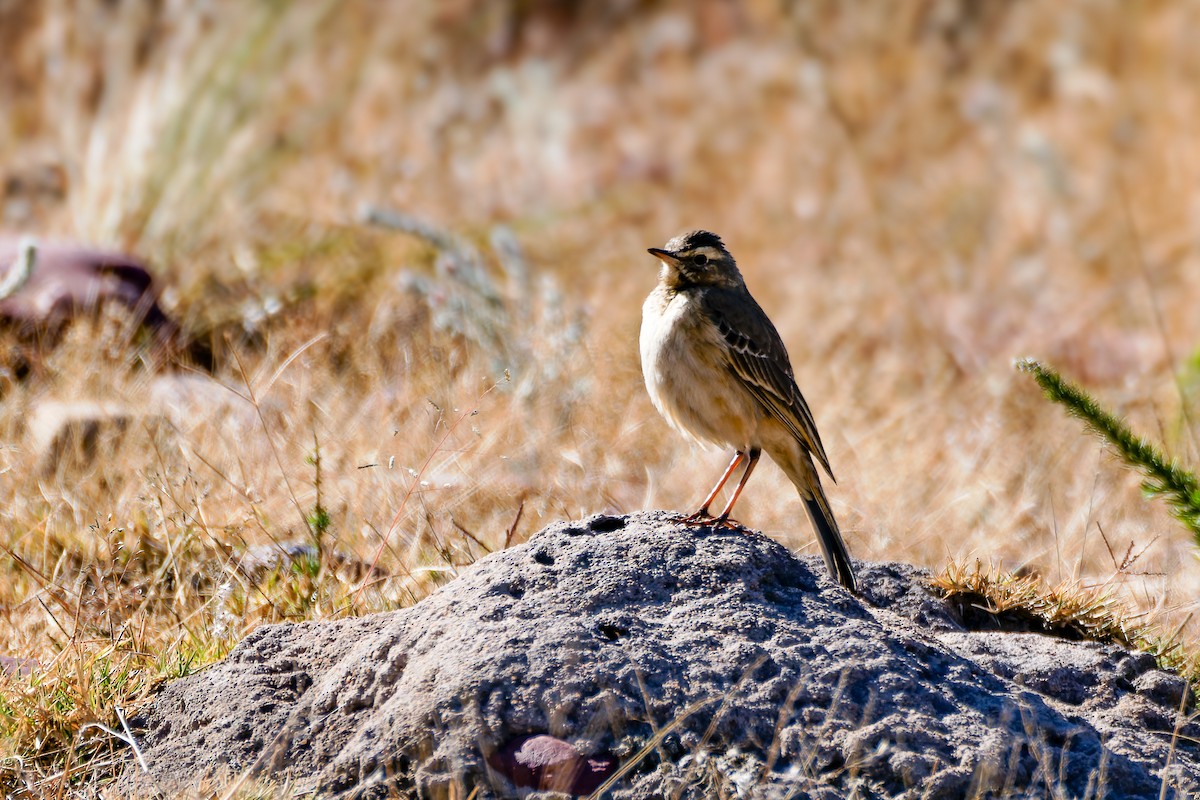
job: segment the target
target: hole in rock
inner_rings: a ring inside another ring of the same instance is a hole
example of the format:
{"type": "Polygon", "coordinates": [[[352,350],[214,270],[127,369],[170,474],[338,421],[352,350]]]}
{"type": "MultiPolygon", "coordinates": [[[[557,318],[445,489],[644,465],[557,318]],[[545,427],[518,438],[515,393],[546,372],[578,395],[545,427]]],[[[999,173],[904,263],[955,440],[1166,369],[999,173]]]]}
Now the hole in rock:
{"type": "Polygon", "coordinates": [[[609,641],[615,641],[629,633],[628,629],[612,624],[604,623],[599,626],[600,633],[609,641]]]}
{"type": "Polygon", "coordinates": [[[604,533],[623,529],[626,525],[626,521],[623,517],[602,516],[592,520],[589,526],[593,531],[604,533]]]}

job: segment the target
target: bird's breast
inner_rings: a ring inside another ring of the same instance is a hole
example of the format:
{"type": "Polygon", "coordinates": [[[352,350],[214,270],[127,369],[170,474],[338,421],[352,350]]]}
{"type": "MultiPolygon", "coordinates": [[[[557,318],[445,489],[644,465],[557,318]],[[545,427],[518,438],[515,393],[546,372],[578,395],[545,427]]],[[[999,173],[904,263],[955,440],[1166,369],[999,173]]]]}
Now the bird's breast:
{"type": "Polygon", "coordinates": [[[661,287],[648,297],[643,307],[640,347],[643,375],[648,393],[655,407],[674,428],[697,441],[739,448],[749,446],[754,438],[760,414],[753,399],[737,385],[728,368],[719,332],[696,305],[698,299],[685,293],[668,293],[661,287]]]}

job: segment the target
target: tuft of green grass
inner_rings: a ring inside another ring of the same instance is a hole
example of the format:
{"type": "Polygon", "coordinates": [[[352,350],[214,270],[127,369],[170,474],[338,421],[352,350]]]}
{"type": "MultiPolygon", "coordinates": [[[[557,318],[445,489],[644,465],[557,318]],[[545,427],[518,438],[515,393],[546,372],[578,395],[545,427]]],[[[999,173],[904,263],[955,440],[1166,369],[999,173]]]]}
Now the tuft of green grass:
{"type": "Polygon", "coordinates": [[[324,547],[326,539],[332,524],[332,518],[322,501],[321,451],[317,434],[314,430],[313,438],[314,442],[313,454],[305,460],[314,468],[313,484],[315,497],[313,506],[306,518],[317,556],[316,560],[319,563],[324,552],[324,547]]]}
{"type": "Polygon", "coordinates": [[[1190,530],[1200,545],[1200,483],[1194,473],[1184,468],[1164,454],[1148,441],[1134,433],[1126,423],[1101,406],[1099,402],[1080,387],[1063,378],[1057,371],[1027,357],[1016,362],[1017,369],[1032,376],[1049,399],[1063,406],[1069,414],[1083,421],[1088,429],[1111,444],[1124,461],[1144,474],[1143,487],[1148,494],[1163,497],[1171,507],[1172,514],[1190,530]]]}

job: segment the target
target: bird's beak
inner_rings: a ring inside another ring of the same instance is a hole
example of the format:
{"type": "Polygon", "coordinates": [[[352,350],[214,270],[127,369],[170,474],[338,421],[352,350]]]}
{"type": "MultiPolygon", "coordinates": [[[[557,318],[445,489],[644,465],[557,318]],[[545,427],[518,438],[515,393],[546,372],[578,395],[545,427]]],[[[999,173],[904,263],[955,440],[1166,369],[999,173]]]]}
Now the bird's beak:
{"type": "Polygon", "coordinates": [[[675,264],[679,263],[679,260],[672,252],[657,248],[649,248],[648,252],[668,264],[675,264]]]}

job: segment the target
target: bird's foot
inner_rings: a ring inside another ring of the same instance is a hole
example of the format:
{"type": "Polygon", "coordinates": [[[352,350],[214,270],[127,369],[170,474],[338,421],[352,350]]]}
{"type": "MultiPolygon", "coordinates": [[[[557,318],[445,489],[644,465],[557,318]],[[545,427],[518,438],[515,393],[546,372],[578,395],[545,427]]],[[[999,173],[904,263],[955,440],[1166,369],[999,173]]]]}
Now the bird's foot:
{"type": "Polygon", "coordinates": [[[741,523],[725,515],[715,517],[708,513],[708,509],[704,508],[692,514],[678,519],[684,525],[703,527],[725,528],[732,530],[742,530],[746,528],[741,523]]]}
{"type": "Polygon", "coordinates": [[[684,525],[701,526],[711,525],[715,518],[709,514],[707,508],[703,508],[698,511],[690,515],[682,517],[678,520],[684,525]]]}

